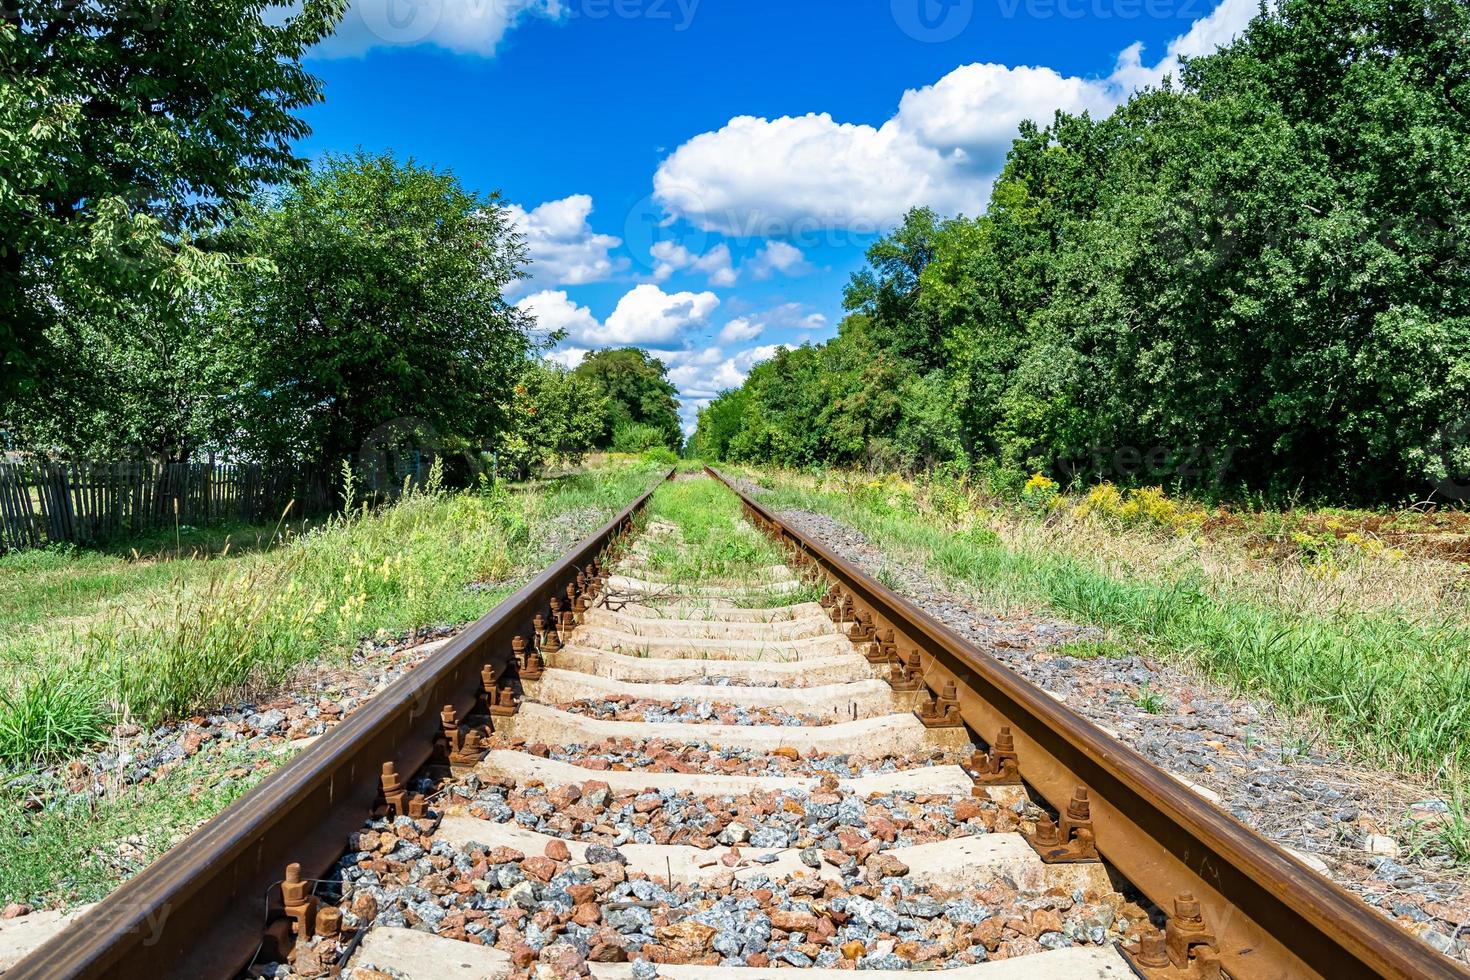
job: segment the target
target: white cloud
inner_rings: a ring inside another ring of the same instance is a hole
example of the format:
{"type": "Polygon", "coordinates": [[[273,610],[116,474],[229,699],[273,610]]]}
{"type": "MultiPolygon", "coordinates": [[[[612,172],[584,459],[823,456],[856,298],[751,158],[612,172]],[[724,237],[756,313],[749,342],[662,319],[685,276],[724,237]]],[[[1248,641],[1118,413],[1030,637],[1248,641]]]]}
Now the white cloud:
{"type": "Polygon", "coordinates": [[[1165,58],[1152,68],[1142,63],[1143,44],[1131,44],[1121,55],[1110,79],[1126,93],[1148,85],[1157,85],[1167,73],[1177,76],[1181,58],[1208,55],[1237,36],[1259,11],[1260,0],[1221,0],[1218,6],[1208,15],[1194,22],[1186,33],[1170,40],[1165,58]]]}
{"type": "Polygon", "coordinates": [[[761,280],[769,278],[774,274],[779,273],[790,276],[799,276],[811,271],[812,267],[805,259],[804,253],[798,248],[782,241],[770,241],[752,258],[749,264],[756,279],[761,280]]]}
{"type": "Polygon", "coordinates": [[[583,360],[590,351],[586,349],[574,347],[567,347],[552,352],[546,355],[545,360],[573,369],[580,365],[583,360]]]}
{"type": "Polygon", "coordinates": [[[503,0],[353,0],[335,34],[313,49],[313,54],[322,57],[355,57],[373,49],[433,45],[458,54],[493,56],[499,44],[510,30],[527,17],[559,19],[567,10],[559,0],[518,0],[508,3],[503,0]]]}
{"type": "Polygon", "coordinates": [[[678,341],[683,335],[706,324],[709,317],[721,303],[713,292],[681,292],[669,294],[653,284],[641,284],[624,295],[605,322],[599,322],[588,307],[577,305],[563,290],[544,290],[523,298],[515,306],[537,318],[537,331],[544,334],[562,330],[567,341],[592,348],[623,345],[647,345],[657,347],[678,341]]]}
{"type": "Polygon", "coordinates": [[[681,292],[668,294],[654,284],[640,284],[623,296],[613,313],[609,315],[599,340],[613,344],[646,344],[656,346],[672,342],[692,328],[702,326],[721,302],[713,292],[681,292]]]}
{"type": "Polygon", "coordinates": [[[580,194],[544,203],[529,211],[515,204],[506,207],[512,222],[525,239],[531,264],[528,277],[512,287],[511,293],[528,291],[536,286],[578,285],[609,280],[628,266],[628,259],[611,257],[610,252],[623,244],[619,237],[594,232],[588,220],[593,210],[593,199],[587,195],[580,194]]]}
{"type": "Polygon", "coordinates": [[[1177,69],[1179,57],[1208,53],[1237,34],[1257,11],[1257,0],[1223,0],[1215,10],[1169,44],[1167,56],[1153,67],[1143,65],[1141,44],[1123,51],[1111,76],[1092,79],[1063,75],[1048,67],[972,64],[959,67],[932,85],[904,93],[897,114],[879,126],[838,122],[827,113],[771,118],[736,116],[720,129],[695,136],[666,157],[655,174],[655,197],[671,216],[688,219],[700,228],[734,236],[793,237],[801,233],[836,228],[865,232],[891,227],[907,208],[924,204],[946,214],[979,212],[1022,120],[1049,123],[1055,110],[1104,114],[1123,101],[1131,91],[1177,69]]]}
{"type": "Polygon", "coordinates": [[[738,237],[791,237],[828,227],[875,230],[891,223],[895,215],[910,206],[929,202],[948,211],[975,210],[983,201],[982,188],[963,188],[958,178],[957,164],[930,147],[923,146],[893,120],[880,127],[839,123],[826,113],[774,119],[737,116],[719,130],[693,137],[662,162],[654,177],[655,197],[672,212],[704,229],[738,237]]]}
{"type": "Polygon", "coordinates": [[[703,272],[708,278],[711,285],[722,287],[734,286],[740,276],[733,266],[732,255],[727,244],[721,243],[702,255],[696,255],[683,245],[668,241],[658,241],[650,249],[652,257],[657,261],[653,276],[656,282],[664,282],[677,271],[692,270],[703,272]]]}
{"type": "Polygon", "coordinates": [[[744,317],[730,320],[721,330],[718,336],[718,343],[723,344],[739,343],[755,339],[764,331],[765,327],[763,323],[744,317]]]}
{"type": "Polygon", "coordinates": [[[515,304],[517,308],[535,317],[538,333],[547,334],[560,331],[570,340],[586,343],[602,330],[602,326],[587,307],[577,305],[564,290],[545,290],[526,297],[515,304]]]}
{"type": "Polygon", "coordinates": [[[754,365],[773,356],[780,345],[765,345],[740,351],[728,356],[718,349],[710,349],[713,355],[706,353],[670,368],[669,374],[671,381],[677,386],[684,401],[713,398],[723,391],[741,385],[754,365]]]}

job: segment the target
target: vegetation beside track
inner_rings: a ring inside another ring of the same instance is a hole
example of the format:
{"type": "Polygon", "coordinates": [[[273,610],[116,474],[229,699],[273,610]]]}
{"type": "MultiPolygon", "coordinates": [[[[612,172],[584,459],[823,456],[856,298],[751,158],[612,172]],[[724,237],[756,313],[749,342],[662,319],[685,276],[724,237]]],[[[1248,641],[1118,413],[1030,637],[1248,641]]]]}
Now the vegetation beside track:
{"type": "Polygon", "coordinates": [[[399,633],[430,625],[468,621],[486,612],[545,554],[556,517],[586,507],[611,514],[644,487],[655,470],[641,463],[617,466],[520,488],[450,494],[434,483],[377,512],[355,507],[305,534],[269,534],[260,547],[220,549],[213,558],[151,559],[111,556],[20,553],[2,558],[5,625],[0,651],[9,681],[0,693],[0,760],[14,764],[65,753],[101,736],[109,724],[126,718],[146,725],[198,709],[238,690],[276,683],[294,666],[319,657],[344,655],[362,635],[399,633]],[[71,596],[57,609],[56,596],[71,596]]]}
{"type": "Polygon", "coordinates": [[[290,757],[270,738],[217,743],[135,783],[118,767],[101,771],[89,745],[105,738],[114,756],[127,750],[113,725],[163,722],[278,685],[305,663],[344,664],[361,637],[389,638],[436,625],[466,622],[482,615],[583,534],[587,524],[601,524],[643,491],[659,469],[649,462],[622,458],[595,469],[515,487],[452,494],[432,485],[374,513],[357,508],[303,534],[240,529],[245,548],[208,535],[150,555],[55,552],[20,553],[0,559],[6,632],[0,648],[11,675],[0,702],[0,903],[71,904],[101,897],[290,757]],[[70,618],[49,621],[36,614],[57,594],[69,596],[70,618]],[[69,788],[83,782],[94,788],[85,793],[69,788]]]}
{"type": "Polygon", "coordinates": [[[1007,503],[963,482],[735,469],[768,488],[767,505],[821,512],[854,527],[895,559],[926,568],[995,609],[1040,609],[1106,630],[1110,639],[1089,653],[1105,656],[1141,651],[1187,665],[1250,695],[1262,696],[1304,719],[1304,738],[1323,739],[1358,758],[1434,780],[1452,805],[1451,819],[1425,837],[1424,845],[1469,862],[1470,668],[1462,653],[1470,644],[1470,613],[1465,604],[1466,566],[1378,546],[1372,537],[1312,538],[1299,529],[1351,516],[1280,513],[1235,521],[1156,493],[1126,512],[1103,494],[1066,498],[1039,481],[1018,502],[1007,503]],[[1295,543],[1294,549],[1264,547],[1274,535],[1295,543]]]}

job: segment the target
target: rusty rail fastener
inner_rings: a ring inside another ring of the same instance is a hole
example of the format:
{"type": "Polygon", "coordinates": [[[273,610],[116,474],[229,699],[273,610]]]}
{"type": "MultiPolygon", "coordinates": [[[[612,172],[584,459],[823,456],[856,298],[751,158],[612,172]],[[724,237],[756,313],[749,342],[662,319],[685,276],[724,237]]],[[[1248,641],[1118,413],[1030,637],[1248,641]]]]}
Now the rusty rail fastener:
{"type": "Polygon", "coordinates": [[[906,663],[895,662],[891,665],[890,674],[888,680],[892,689],[897,692],[917,692],[923,688],[921,655],[917,649],[910,651],[906,663]]]}
{"type": "Polygon", "coordinates": [[[489,712],[492,717],[510,717],[515,715],[519,709],[511,688],[507,686],[498,689],[496,699],[489,712]]]}
{"type": "Polygon", "coordinates": [[[392,815],[397,816],[406,815],[406,805],[407,793],[399,776],[394,762],[389,761],[382,764],[380,780],[380,792],[383,804],[392,815]]]}
{"type": "Polygon", "coordinates": [[[544,660],[539,650],[529,649],[523,637],[517,636],[512,638],[512,654],[517,663],[519,673],[522,680],[540,680],[545,668],[544,660]]]}
{"type": "Polygon", "coordinates": [[[985,786],[1018,786],[1022,784],[1019,768],[1019,758],[1015,748],[1014,738],[1010,725],[1001,727],[995,741],[988,752],[975,752],[971,759],[971,774],[974,781],[973,795],[986,798],[985,786]]]}
{"type": "Polygon", "coordinates": [[[1038,823],[1034,834],[1025,835],[1044,863],[1051,864],[1096,862],[1100,860],[1095,845],[1095,836],[1090,817],[1090,807],[1087,788],[1078,786],[1060,822],[1054,822],[1049,815],[1044,815],[1038,823]]]}
{"type": "Polygon", "coordinates": [[[961,727],[963,723],[960,716],[956,686],[953,681],[947,681],[938,698],[932,696],[914,713],[925,727],[931,729],[961,727]]]}
{"type": "Polygon", "coordinates": [[[862,646],[872,642],[874,638],[871,615],[865,611],[859,610],[854,617],[854,624],[848,634],[850,641],[856,645],[862,646]]]}
{"type": "MultiPolygon", "coordinates": [[[[540,653],[555,653],[560,651],[562,647],[561,639],[557,628],[548,628],[545,633],[540,649],[540,653]]],[[[555,607],[557,600],[552,599],[554,622],[558,617],[555,607]]]]}
{"type": "Polygon", "coordinates": [[[1219,980],[1222,976],[1216,937],[1204,920],[1200,905],[1191,892],[1178,895],[1174,902],[1174,915],[1170,916],[1162,933],[1151,927],[1139,937],[1137,943],[1122,949],[1139,974],[1149,980],[1219,980]]]}
{"type": "Polygon", "coordinates": [[[318,898],[308,893],[307,883],[302,880],[300,863],[293,863],[287,866],[281,889],[284,911],[287,918],[291,920],[292,936],[298,938],[311,937],[314,932],[316,911],[318,906],[318,898]]]}

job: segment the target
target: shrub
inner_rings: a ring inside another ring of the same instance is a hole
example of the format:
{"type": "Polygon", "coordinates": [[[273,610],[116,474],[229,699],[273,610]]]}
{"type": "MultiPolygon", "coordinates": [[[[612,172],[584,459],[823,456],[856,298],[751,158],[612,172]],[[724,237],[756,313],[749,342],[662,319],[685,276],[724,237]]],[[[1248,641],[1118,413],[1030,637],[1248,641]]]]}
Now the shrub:
{"type": "Polygon", "coordinates": [[[640,454],[657,447],[667,447],[664,431],[652,425],[636,423],[629,423],[618,426],[614,433],[612,450],[619,453],[640,454]]]}

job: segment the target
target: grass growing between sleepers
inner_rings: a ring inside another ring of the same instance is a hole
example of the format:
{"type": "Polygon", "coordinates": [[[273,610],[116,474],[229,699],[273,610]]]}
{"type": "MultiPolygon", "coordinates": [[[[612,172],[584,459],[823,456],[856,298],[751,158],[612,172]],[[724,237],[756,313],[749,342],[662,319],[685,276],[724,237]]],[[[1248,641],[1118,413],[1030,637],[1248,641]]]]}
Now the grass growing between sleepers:
{"type": "Polygon", "coordinates": [[[643,560],[647,576],[681,589],[696,589],[702,585],[717,585],[733,590],[731,597],[738,605],[757,608],[811,601],[821,595],[816,586],[802,581],[796,588],[777,587],[777,568],[785,561],[784,551],[746,520],[737,497],[717,481],[704,477],[668,482],[657,489],[642,519],[646,532],[640,539],[646,550],[643,560]],[[661,526],[672,526],[675,531],[661,532],[661,526]]]}

